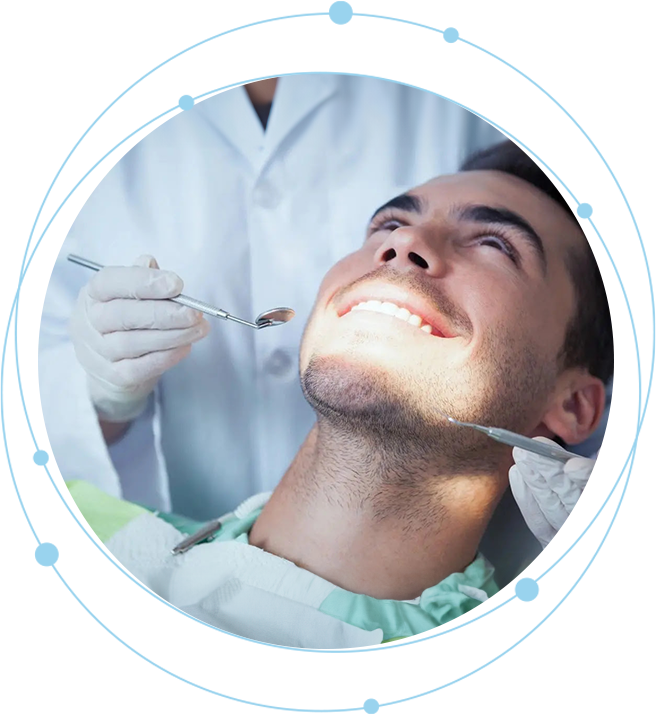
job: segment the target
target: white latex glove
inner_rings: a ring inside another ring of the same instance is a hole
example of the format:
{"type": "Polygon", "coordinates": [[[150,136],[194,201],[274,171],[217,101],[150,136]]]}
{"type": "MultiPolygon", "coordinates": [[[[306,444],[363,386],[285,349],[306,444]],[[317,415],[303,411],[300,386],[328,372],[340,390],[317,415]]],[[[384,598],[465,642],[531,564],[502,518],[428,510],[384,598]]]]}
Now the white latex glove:
{"type": "MultiPolygon", "coordinates": [[[[509,471],[510,486],[514,497],[529,528],[544,548],[550,542],[567,518],[576,504],[587,482],[596,461],[582,457],[573,458],[565,463],[534,454],[519,448],[513,448],[513,456],[515,463],[509,471]]],[[[544,437],[537,437],[536,440],[554,445],[556,443],[544,437]]]]}
{"type": "Polygon", "coordinates": [[[99,271],[80,292],[70,323],[70,333],[78,360],[87,373],[90,396],[100,418],[108,422],[129,422],[143,411],[159,377],[189,354],[192,343],[204,337],[209,332],[209,325],[201,313],[164,299],[177,296],[182,292],[183,282],[175,273],[160,270],[153,256],[140,256],[132,267],[106,267],[99,271]]]}

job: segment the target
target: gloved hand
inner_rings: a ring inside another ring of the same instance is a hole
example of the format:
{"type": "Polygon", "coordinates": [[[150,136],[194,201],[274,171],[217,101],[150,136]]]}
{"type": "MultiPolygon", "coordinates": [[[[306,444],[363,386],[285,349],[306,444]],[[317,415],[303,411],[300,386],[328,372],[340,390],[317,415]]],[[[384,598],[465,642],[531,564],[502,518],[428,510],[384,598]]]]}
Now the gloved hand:
{"type": "Polygon", "coordinates": [[[209,333],[209,325],[201,313],[167,300],[180,294],[183,287],[182,280],[174,273],[160,270],[154,257],[142,255],[132,267],[106,267],[99,271],[80,292],[70,323],[70,333],[78,360],[87,373],[90,397],[100,418],[107,422],[127,422],[137,417],[146,406],[148,397],[162,374],[189,354],[192,344],[209,333]]]}
{"type": "MultiPolygon", "coordinates": [[[[538,540],[543,548],[550,542],[567,518],[576,504],[587,482],[596,461],[582,457],[573,458],[565,463],[534,454],[519,448],[513,448],[513,456],[515,463],[509,471],[510,486],[514,497],[529,528],[538,540]]],[[[556,444],[543,436],[535,439],[547,443],[556,444]]]]}

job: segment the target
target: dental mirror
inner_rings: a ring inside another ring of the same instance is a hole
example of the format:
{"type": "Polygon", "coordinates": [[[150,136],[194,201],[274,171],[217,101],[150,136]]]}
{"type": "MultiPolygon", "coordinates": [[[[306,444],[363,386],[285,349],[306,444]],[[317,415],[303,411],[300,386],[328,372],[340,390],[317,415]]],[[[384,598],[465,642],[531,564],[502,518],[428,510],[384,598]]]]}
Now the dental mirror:
{"type": "Polygon", "coordinates": [[[281,325],[289,321],[294,317],[295,313],[294,309],[283,307],[271,309],[262,313],[256,318],[255,323],[258,329],[271,326],[281,325]]]}

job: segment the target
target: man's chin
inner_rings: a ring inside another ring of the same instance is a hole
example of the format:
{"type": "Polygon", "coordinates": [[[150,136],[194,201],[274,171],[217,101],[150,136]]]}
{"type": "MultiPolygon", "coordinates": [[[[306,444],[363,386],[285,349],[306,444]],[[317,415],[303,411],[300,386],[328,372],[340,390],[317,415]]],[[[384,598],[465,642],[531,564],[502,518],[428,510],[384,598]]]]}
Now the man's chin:
{"type": "Polygon", "coordinates": [[[362,417],[372,412],[378,412],[382,409],[388,410],[391,406],[390,392],[392,388],[388,375],[382,370],[374,366],[361,364],[354,360],[341,357],[314,356],[310,360],[305,371],[301,376],[301,385],[305,396],[312,407],[322,414],[331,415],[340,414],[345,416],[362,417]]]}
{"type": "Polygon", "coordinates": [[[367,425],[378,430],[392,429],[408,422],[411,411],[407,400],[393,384],[392,378],[387,371],[379,367],[348,358],[335,356],[313,356],[301,377],[302,389],[309,404],[320,414],[326,417],[335,418],[363,426],[367,425]]]}

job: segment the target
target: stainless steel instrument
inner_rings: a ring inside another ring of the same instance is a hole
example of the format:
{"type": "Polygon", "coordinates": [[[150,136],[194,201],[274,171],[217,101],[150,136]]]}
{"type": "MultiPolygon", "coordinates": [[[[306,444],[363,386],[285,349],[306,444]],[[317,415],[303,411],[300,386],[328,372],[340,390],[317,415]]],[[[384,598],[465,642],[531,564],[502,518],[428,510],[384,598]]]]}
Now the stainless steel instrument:
{"type": "MultiPolygon", "coordinates": [[[[284,307],[274,308],[259,314],[253,323],[230,314],[226,311],[194,298],[181,294],[176,297],[167,299],[216,318],[228,320],[257,329],[284,324],[293,318],[296,313],[293,309],[284,307]]],[[[67,258],[73,263],[95,271],[100,271],[104,266],[93,261],[74,254],[69,254],[67,258]]]]}

